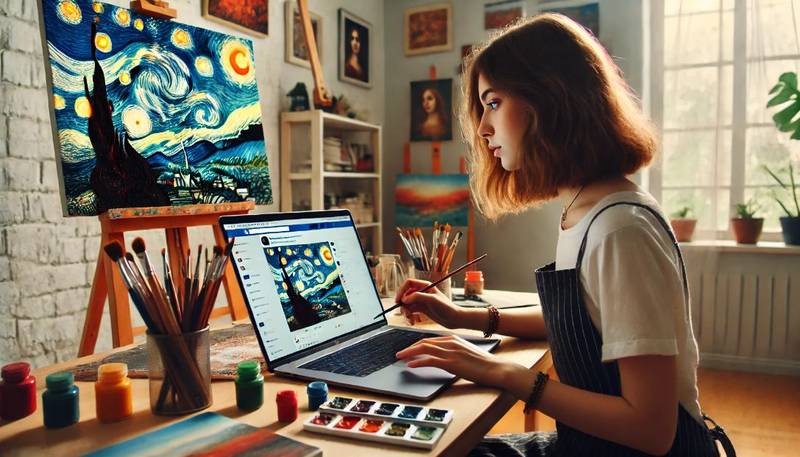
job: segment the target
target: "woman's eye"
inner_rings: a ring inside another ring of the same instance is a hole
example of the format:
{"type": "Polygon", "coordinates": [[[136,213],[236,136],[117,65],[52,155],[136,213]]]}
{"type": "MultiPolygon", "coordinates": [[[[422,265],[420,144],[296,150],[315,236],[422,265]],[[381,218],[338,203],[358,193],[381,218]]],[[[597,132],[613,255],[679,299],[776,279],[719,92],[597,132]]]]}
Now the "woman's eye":
{"type": "Polygon", "coordinates": [[[485,104],[492,110],[496,110],[498,105],[498,102],[496,101],[492,101],[485,104]]]}

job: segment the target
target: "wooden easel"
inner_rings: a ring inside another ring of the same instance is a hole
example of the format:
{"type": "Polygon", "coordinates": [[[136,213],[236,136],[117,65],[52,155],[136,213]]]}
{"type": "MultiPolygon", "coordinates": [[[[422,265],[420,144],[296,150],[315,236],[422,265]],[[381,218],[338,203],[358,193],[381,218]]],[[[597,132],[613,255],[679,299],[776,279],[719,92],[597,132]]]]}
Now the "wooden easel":
{"type": "MultiPolygon", "coordinates": [[[[139,208],[112,209],[98,216],[102,230],[100,247],[78,355],[80,357],[94,353],[106,298],[108,296],[113,346],[117,347],[133,343],[133,336],[145,332],[145,326],[132,328],[128,292],[118,269],[104,251],[103,247],[108,243],[116,241],[125,246],[124,232],[154,229],[165,229],[171,271],[180,271],[180,264],[190,248],[187,228],[194,226],[212,226],[216,243],[221,246],[225,244],[224,236],[217,223],[220,216],[245,214],[254,208],[255,203],[249,201],[244,202],[204,205],[197,205],[139,208]]],[[[230,261],[226,268],[223,281],[229,310],[233,320],[244,319],[247,315],[242,294],[230,261]]],[[[151,260],[158,265],[157,259],[151,254],[151,260]]],[[[213,318],[225,311],[212,313],[213,318]]]]}
{"type": "MultiPolygon", "coordinates": [[[[468,209],[467,246],[466,260],[470,261],[475,258],[474,214],[473,206],[470,201],[468,209]]],[[[441,143],[437,141],[433,141],[431,158],[432,168],[432,174],[437,175],[441,174],[441,143]]],[[[403,156],[403,174],[411,174],[411,162],[410,143],[406,142],[404,145],[403,156]]],[[[395,234],[396,239],[395,250],[397,254],[401,254],[403,250],[402,243],[398,235],[395,234]]],[[[437,79],[437,73],[435,65],[429,66],[429,79],[433,80],[437,79]]],[[[460,163],[460,174],[466,174],[466,164],[465,159],[461,156],[460,163]]],[[[477,267],[473,265],[467,269],[472,270],[477,267]]]]}

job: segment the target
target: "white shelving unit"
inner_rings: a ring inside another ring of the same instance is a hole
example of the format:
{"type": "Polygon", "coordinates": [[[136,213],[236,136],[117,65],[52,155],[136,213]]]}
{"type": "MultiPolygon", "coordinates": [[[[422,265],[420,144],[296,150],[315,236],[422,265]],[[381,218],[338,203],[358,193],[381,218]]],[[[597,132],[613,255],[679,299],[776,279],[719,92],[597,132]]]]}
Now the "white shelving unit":
{"type": "Polygon", "coordinates": [[[372,201],[372,217],[361,221],[356,219],[356,226],[365,249],[375,254],[382,252],[382,192],[380,171],[382,162],[382,131],[381,126],[332,114],[319,110],[281,113],[281,139],[280,143],[281,165],[281,211],[324,210],[325,194],[330,193],[340,196],[349,193],[366,194],[372,201]],[[373,158],[373,172],[326,171],[324,166],[323,139],[332,135],[345,141],[368,144],[373,158]]]}

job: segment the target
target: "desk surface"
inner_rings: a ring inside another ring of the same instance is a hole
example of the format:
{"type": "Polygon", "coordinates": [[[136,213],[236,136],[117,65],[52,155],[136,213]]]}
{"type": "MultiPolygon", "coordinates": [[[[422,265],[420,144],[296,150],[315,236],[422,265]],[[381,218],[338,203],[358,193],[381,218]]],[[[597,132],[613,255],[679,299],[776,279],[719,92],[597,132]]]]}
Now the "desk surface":
{"type": "MultiPolygon", "coordinates": [[[[435,448],[430,451],[316,434],[302,430],[302,422],[312,414],[308,409],[304,382],[269,375],[265,375],[265,404],[258,411],[243,413],[236,408],[234,383],[229,381],[212,382],[213,405],[205,411],[213,411],[254,426],[265,427],[278,433],[321,448],[324,456],[363,455],[367,448],[373,456],[379,452],[383,457],[407,455],[465,455],[517,401],[506,393],[460,380],[429,402],[437,407],[454,410],[454,419],[435,448]],[[300,414],[298,421],[287,424],[278,422],[274,399],[277,390],[294,389],[298,395],[300,414]]],[[[150,413],[147,379],[132,379],[134,394],[132,419],[112,424],[101,424],[96,420],[94,386],[88,382],[79,382],[81,419],[78,424],[61,429],[49,430],[44,428],[41,407],[41,395],[46,374],[104,357],[109,353],[102,353],[34,370],[37,381],[37,411],[29,417],[10,423],[0,422],[0,453],[5,456],[16,455],[77,455],[122,441],[188,416],[172,417],[156,416],[150,413]]],[[[545,342],[504,338],[496,353],[502,357],[521,363],[534,369],[546,371],[551,363],[545,342]]],[[[390,401],[391,397],[331,386],[330,395],[343,395],[390,401]]],[[[534,293],[520,293],[517,297],[522,304],[538,302],[534,293]]],[[[388,318],[392,324],[403,325],[402,318],[393,314],[388,318]]],[[[433,323],[422,327],[438,328],[433,323]]],[[[505,292],[504,298],[516,298],[505,292]]],[[[490,298],[492,290],[484,295],[490,298]]],[[[479,332],[460,331],[466,334],[479,332]]]]}

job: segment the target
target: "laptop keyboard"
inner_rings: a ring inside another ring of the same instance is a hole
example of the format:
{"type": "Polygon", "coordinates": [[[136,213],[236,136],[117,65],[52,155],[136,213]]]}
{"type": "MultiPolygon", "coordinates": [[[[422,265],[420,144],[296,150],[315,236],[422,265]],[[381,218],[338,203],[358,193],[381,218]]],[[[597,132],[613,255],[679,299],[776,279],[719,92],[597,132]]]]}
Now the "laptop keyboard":
{"type": "Polygon", "coordinates": [[[392,364],[397,360],[395,354],[399,351],[424,338],[441,336],[437,334],[416,332],[397,329],[392,329],[343,349],[307,363],[299,367],[307,369],[360,377],[364,377],[392,364]]]}

